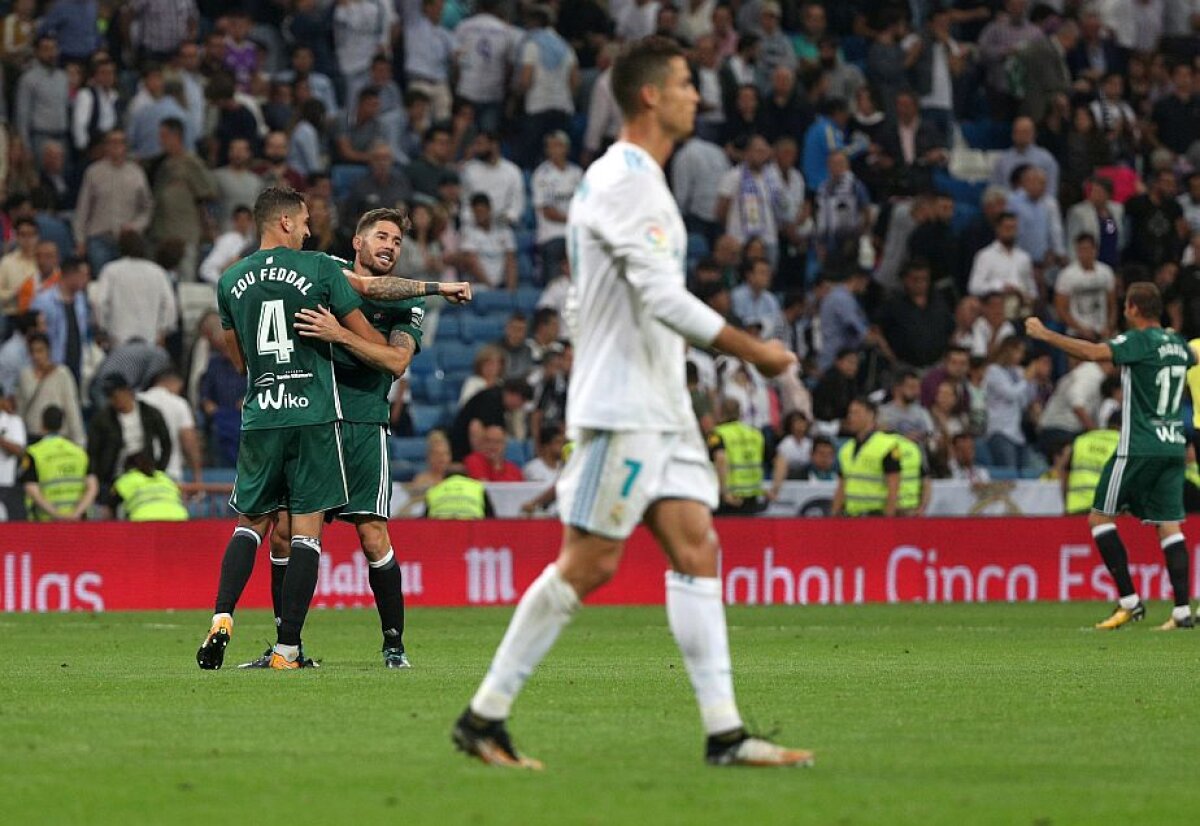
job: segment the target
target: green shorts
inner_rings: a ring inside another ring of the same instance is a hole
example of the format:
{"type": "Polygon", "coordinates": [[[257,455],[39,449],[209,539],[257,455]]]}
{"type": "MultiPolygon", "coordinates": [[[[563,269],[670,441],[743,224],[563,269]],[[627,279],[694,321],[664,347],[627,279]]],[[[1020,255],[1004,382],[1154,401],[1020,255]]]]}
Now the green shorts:
{"type": "Polygon", "coordinates": [[[1182,455],[1177,457],[1137,456],[1123,457],[1113,456],[1105,465],[1095,492],[1093,510],[1108,516],[1114,516],[1126,511],[1148,523],[1180,522],[1185,518],[1183,499],[1185,475],[1185,459],[1182,455]]]}
{"type": "Polygon", "coordinates": [[[293,515],[324,512],[344,505],[348,500],[345,468],[342,456],[340,426],[336,421],[314,425],[241,431],[236,478],[229,506],[241,514],[255,516],[285,509],[293,515]]]}
{"type": "Polygon", "coordinates": [[[387,428],[382,425],[351,422],[342,422],[343,459],[347,469],[348,503],[331,515],[350,521],[350,517],[373,516],[388,519],[390,515],[391,480],[387,428]]]}

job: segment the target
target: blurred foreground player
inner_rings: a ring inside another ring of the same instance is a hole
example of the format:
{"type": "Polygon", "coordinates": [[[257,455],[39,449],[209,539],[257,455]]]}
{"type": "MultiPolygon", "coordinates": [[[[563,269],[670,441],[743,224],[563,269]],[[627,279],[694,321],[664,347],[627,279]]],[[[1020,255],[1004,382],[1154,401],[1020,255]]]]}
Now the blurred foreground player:
{"type": "Polygon", "coordinates": [[[1119,603],[1111,616],[1095,625],[1096,629],[1111,630],[1145,618],[1145,608],[1132,582],[1125,548],[1115,525],[1116,516],[1126,510],[1157,529],[1174,595],[1174,609],[1161,630],[1192,629],[1189,586],[1189,555],[1180,525],[1184,517],[1183,503],[1187,444],[1180,408],[1187,370],[1198,358],[1186,341],[1174,331],[1161,327],[1162,299],[1156,285],[1139,281],[1128,288],[1124,312],[1128,330],[1106,342],[1094,343],[1049,331],[1036,317],[1026,321],[1026,333],[1034,339],[1044,341],[1077,358],[1089,361],[1111,361],[1120,367],[1123,389],[1120,432],[1117,450],[1103,468],[1088,521],[1099,552],[1118,589],[1119,603]]]}
{"type": "Polygon", "coordinates": [[[454,726],[451,738],[462,751],[494,765],[540,769],[541,763],[516,752],[504,725],[516,696],[585,597],[606,583],[617,570],[625,540],[640,521],[647,525],[672,563],[666,581],[668,618],[696,694],[707,737],[706,760],[715,765],[791,766],[812,764],[812,752],[784,748],[746,733],[735,701],[718,563],[718,544],[711,517],[719,489],[685,389],[685,340],[753,362],[766,376],[775,376],[796,360],[779,342],[764,342],[726,325],[721,317],[686,291],[683,264],[687,233],[662,171],[674,144],[692,132],[698,99],[684,55],[672,41],[649,37],[627,45],[612,68],[612,90],[626,120],[620,139],[589,169],[569,206],[568,249],[573,275],[567,313],[577,354],[567,408],[568,428],[577,445],[557,485],[565,536],[559,556],[524,593],[480,688],[454,726]]]}

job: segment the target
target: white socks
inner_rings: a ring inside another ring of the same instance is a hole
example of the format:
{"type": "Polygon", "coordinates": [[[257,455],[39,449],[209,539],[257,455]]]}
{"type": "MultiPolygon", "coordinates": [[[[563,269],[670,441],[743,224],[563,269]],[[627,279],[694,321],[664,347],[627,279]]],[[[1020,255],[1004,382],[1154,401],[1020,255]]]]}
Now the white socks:
{"type": "Polygon", "coordinates": [[[734,697],[726,622],[719,578],[693,577],[669,571],[666,576],[668,622],[679,647],[696,695],[706,733],[711,735],[742,728],[742,723],[734,697]]]}
{"type": "Polygon", "coordinates": [[[1118,602],[1121,607],[1127,610],[1131,610],[1137,606],[1140,602],[1140,597],[1137,593],[1131,595],[1120,597],[1118,602]]]}
{"type": "Polygon", "coordinates": [[[471,711],[485,719],[502,720],[508,717],[513,701],[534,669],[549,651],[561,631],[581,604],[575,591],[561,576],[552,562],[522,596],[504,637],[495,654],[486,676],[470,703],[471,711]]]}

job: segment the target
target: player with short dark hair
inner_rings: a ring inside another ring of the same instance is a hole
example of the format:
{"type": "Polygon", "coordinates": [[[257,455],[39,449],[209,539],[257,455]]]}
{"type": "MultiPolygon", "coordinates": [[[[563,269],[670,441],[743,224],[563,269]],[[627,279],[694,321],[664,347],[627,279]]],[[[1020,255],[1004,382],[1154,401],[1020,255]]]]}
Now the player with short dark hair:
{"type": "Polygon", "coordinates": [[[236,482],[229,504],[241,515],[223,560],[212,627],[196,656],[201,669],[220,669],[232,631],[232,612],[253,568],[255,553],[275,512],[286,509],[292,518],[291,560],[282,591],[282,606],[276,644],[269,664],[273,669],[301,668],[300,633],[316,586],[323,514],[346,503],[348,497],[339,421],[343,414],[330,345],[295,336],[291,318],[300,310],[328,306],[356,337],[383,347],[383,337],[370,326],[360,309],[361,300],[342,275],[339,263],[324,254],[300,251],[309,234],[307,206],[299,192],[272,186],[259,195],[254,210],[261,248],[226,270],[217,286],[217,302],[229,355],[248,380],[243,410],[236,482]]]}
{"type": "Polygon", "coordinates": [[[1197,354],[1177,332],[1161,327],[1163,304],[1158,288],[1150,282],[1136,282],[1127,289],[1124,312],[1128,330],[1106,342],[1094,343],[1050,331],[1036,318],[1027,319],[1026,331],[1031,338],[1046,342],[1081,360],[1111,361],[1120,367],[1123,391],[1118,448],[1103,468],[1088,521],[1098,550],[1117,587],[1120,602],[1110,617],[1096,624],[1097,629],[1115,629],[1144,618],[1145,610],[1130,575],[1126,550],[1115,525],[1116,516],[1125,510],[1157,528],[1174,596],[1173,613],[1160,628],[1166,630],[1193,628],[1190,604],[1190,558],[1180,524],[1184,518],[1183,504],[1187,443],[1180,408],[1187,370],[1197,363],[1197,354]]]}
{"type": "Polygon", "coordinates": [[[711,765],[808,765],[812,753],[784,748],[746,733],[734,696],[712,511],[718,500],[717,480],[698,429],[685,383],[685,340],[748,360],[767,376],[777,375],[797,360],[779,341],[765,342],[726,324],[721,316],[685,290],[686,230],[662,169],[675,144],[692,132],[699,97],[682,51],[670,40],[653,37],[626,44],[612,68],[612,90],[625,119],[619,140],[588,169],[570,204],[568,226],[573,292],[570,304],[576,357],[567,404],[568,431],[577,444],[557,484],[564,535],[559,556],[525,592],[479,689],[453,727],[452,739],[461,750],[491,765],[540,769],[541,764],[516,752],[504,722],[522,686],[583,602],[616,572],[627,537],[643,521],[671,560],[666,582],[668,623],[681,650],[706,731],[705,758],[711,765]]]}
{"type": "MultiPolygon", "coordinates": [[[[334,343],[334,361],[342,404],[342,442],[345,464],[351,471],[348,481],[348,502],[333,515],[355,524],[361,549],[369,562],[368,578],[382,624],[384,664],[390,668],[410,668],[403,641],[405,615],[401,575],[389,537],[387,522],[390,515],[391,481],[388,453],[389,391],[395,379],[403,374],[421,346],[425,301],[422,295],[391,301],[364,300],[363,311],[374,328],[387,339],[387,348],[368,347],[347,332],[327,309],[303,310],[297,314],[296,331],[302,336],[334,343]]],[[[411,225],[406,210],[380,207],[361,216],[352,242],[354,250],[353,273],[368,279],[388,276],[395,266],[405,233],[411,225]]],[[[277,618],[281,615],[281,595],[290,553],[290,524],[281,511],[271,538],[272,594],[277,618]]],[[[470,284],[461,282],[449,286],[469,300],[470,284]]],[[[267,667],[270,657],[266,655],[241,667],[267,667]]]]}

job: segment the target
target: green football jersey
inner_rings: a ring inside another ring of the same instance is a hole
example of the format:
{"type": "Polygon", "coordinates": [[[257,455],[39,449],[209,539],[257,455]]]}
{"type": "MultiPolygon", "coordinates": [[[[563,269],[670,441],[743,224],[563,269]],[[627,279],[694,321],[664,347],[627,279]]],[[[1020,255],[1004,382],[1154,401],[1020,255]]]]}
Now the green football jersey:
{"type": "MultiPolygon", "coordinates": [[[[344,421],[386,425],[390,418],[389,391],[393,382],[392,375],[364,363],[343,348],[334,347],[334,356],[344,421]]],[[[425,298],[419,297],[400,301],[383,301],[363,300],[362,310],[370,324],[388,340],[394,331],[400,331],[412,336],[416,344],[416,352],[420,351],[422,345],[425,298]]]]}
{"type": "Polygon", "coordinates": [[[1196,363],[1195,356],[1185,340],[1175,331],[1159,327],[1153,327],[1142,330],[1130,330],[1110,340],[1114,363],[1120,367],[1123,393],[1121,430],[1117,456],[1184,456],[1187,444],[1180,408],[1188,367],[1196,363]]]}
{"type": "Polygon", "coordinates": [[[247,388],[242,415],[243,430],[302,426],[337,421],[342,415],[330,343],[299,336],[294,329],[294,314],[301,309],[324,306],[340,318],[360,307],[362,302],[342,274],[340,265],[324,253],[294,251],[282,247],[254,252],[228,269],[218,282],[217,303],[223,328],[235,330],[244,355],[247,369],[247,388]]]}

